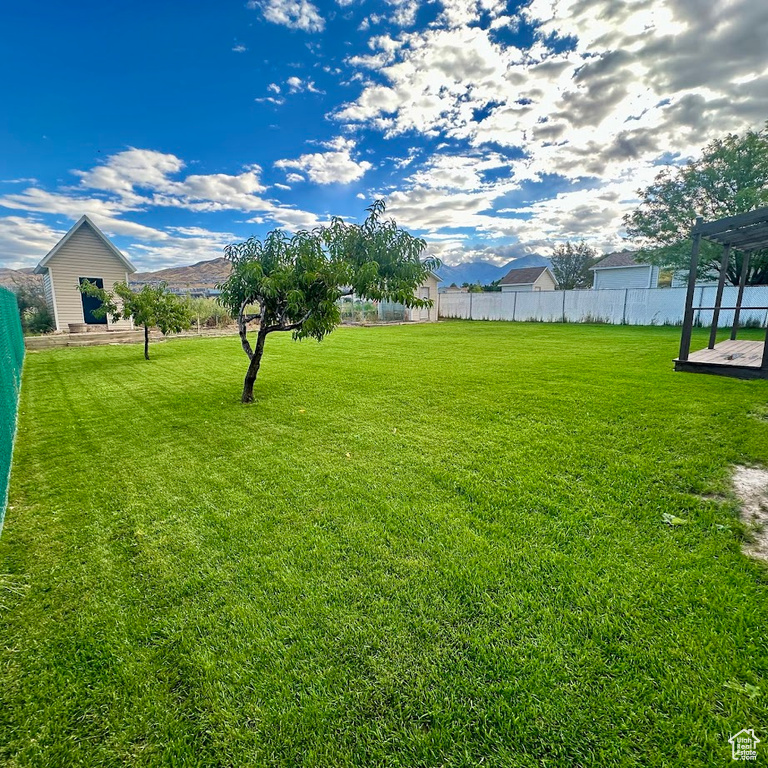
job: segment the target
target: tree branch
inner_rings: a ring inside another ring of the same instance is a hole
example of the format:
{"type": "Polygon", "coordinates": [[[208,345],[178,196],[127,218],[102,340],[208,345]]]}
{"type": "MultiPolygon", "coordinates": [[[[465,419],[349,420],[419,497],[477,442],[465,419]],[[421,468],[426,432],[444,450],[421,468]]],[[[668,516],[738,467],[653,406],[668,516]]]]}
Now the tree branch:
{"type": "Polygon", "coordinates": [[[265,328],[265,333],[270,333],[276,331],[291,331],[300,328],[313,312],[310,308],[299,321],[287,325],[281,322],[280,324],[269,326],[265,328]]]}

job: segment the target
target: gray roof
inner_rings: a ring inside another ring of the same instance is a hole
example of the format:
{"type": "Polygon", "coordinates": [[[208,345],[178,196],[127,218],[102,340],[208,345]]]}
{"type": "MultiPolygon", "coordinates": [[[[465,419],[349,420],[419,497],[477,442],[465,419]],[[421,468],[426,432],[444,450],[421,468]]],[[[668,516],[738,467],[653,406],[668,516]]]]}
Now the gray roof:
{"type": "Polygon", "coordinates": [[[540,267],[516,268],[511,269],[504,278],[500,279],[500,285],[516,285],[531,284],[535,282],[547,268],[545,265],[540,267]]]}
{"type": "Polygon", "coordinates": [[[608,255],[599,262],[589,269],[591,270],[604,268],[642,266],[647,266],[643,263],[636,261],[634,253],[630,251],[623,251],[613,253],[608,255]]]}

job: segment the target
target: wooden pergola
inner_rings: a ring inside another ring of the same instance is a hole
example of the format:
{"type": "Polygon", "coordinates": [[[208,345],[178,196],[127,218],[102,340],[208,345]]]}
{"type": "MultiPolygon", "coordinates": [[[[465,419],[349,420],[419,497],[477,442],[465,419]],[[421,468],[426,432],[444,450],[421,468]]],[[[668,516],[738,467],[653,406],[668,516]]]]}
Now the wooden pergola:
{"type": "Polygon", "coordinates": [[[768,378],[768,327],[764,341],[737,341],[737,333],[742,310],[768,310],[768,307],[743,307],[742,303],[751,254],[756,250],[768,248],[768,206],[751,212],[706,223],[699,217],[691,232],[693,243],[679,356],[675,360],[675,370],[723,375],[745,379],[768,378]],[[723,247],[714,306],[694,306],[697,271],[702,238],[723,247]],[[722,301],[729,261],[733,250],[742,251],[743,257],[735,306],[723,307],[722,301]],[[695,311],[713,311],[708,348],[690,353],[690,347],[695,311]],[[717,343],[718,324],[721,311],[734,311],[730,339],[717,343]]]}

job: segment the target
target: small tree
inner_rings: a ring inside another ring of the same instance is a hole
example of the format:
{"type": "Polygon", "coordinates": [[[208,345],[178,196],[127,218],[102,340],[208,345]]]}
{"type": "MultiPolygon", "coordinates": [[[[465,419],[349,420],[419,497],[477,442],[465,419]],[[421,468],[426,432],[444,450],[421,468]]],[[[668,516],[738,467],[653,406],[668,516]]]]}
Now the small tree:
{"type": "Polygon", "coordinates": [[[362,225],[348,224],[338,217],[332,219],[330,225],[299,232],[290,237],[280,230],[271,231],[263,241],[254,238],[225,247],[225,254],[232,264],[232,272],[221,288],[220,300],[237,320],[242,347],[249,360],[241,399],[244,404],[251,402],[267,336],[275,331],[291,331],[295,340],[310,337],[320,341],[338,325],[341,319],[338,301],[342,296],[353,295],[362,299],[397,302],[409,307],[429,307],[432,301],[415,297],[415,289],[441,264],[437,258],[420,258],[427,244],[398,227],[394,221],[382,219],[386,208],[383,201],[377,201],[367,210],[369,214],[362,225]],[[249,321],[260,320],[255,346],[251,346],[247,335],[249,321]]]}
{"type": "MultiPolygon", "coordinates": [[[[641,246],[640,258],[663,267],[670,267],[676,270],[687,270],[691,254],[690,231],[698,216],[708,221],[743,213],[768,205],[768,126],[760,131],[747,131],[743,136],[729,135],[713,142],[703,149],[701,157],[682,166],[662,170],[651,185],[638,193],[642,200],[640,206],[625,218],[627,234],[641,246]]],[[[699,277],[707,277],[719,270],[722,248],[703,240],[699,263],[699,277]]],[[[748,284],[768,284],[768,249],[751,254],[747,279],[748,284]]],[[[726,276],[734,284],[738,283],[744,257],[741,251],[734,248],[726,276]]]]}
{"type": "Polygon", "coordinates": [[[570,290],[580,288],[586,288],[592,285],[592,273],[588,270],[596,261],[597,252],[583,241],[574,244],[568,241],[555,247],[551,257],[551,267],[560,290],[570,290]]]}
{"type": "Polygon", "coordinates": [[[188,329],[191,324],[191,315],[187,305],[176,296],[168,292],[166,283],[161,283],[156,286],[145,285],[138,291],[134,291],[125,283],[116,283],[112,292],[105,291],[86,280],[80,287],[82,293],[99,299],[103,304],[92,313],[97,317],[111,316],[114,321],[132,319],[135,324],[144,327],[144,357],[149,361],[149,330],[153,327],[159,328],[164,335],[171,332],[178,332],[188,329]]]}
{"type": "Polygon", "coordinates": [[[52,314],[48,306],[41,286],[33,284],[19,284],[14,288],[22,326],[24,334],[35,334],[51,332],[55,327],[55,322],[52,314]]]}

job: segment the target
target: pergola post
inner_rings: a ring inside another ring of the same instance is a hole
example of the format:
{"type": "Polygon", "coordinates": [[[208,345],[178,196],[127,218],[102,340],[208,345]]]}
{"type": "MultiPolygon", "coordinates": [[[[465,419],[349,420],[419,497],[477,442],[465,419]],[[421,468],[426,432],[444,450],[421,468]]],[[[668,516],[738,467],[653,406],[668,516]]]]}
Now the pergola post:
{"type": "Polygon", "coordinates": [[[732,340],[736,340],[740,316],[741,308],[750,258],[752,252],[745,252],[743,256],[742,270],[740,274],[736,304],[733,323],[730,338],[732,340]]]}
{"type": "Polygon", "coordinates": [[[703,222],[702,217],[698,217],[692,231],[693,237],[692,253],[686,298],[686,301],[679,355],[679,360],[683,361],[687,361],[689,356],[693,321],[693,302],[696,284],[697,272],[700,248],[701,244],[701,234],[699,229],[703,222]]]}
{"type": "Polygon", "coordinates": [[[768,325],[766,328],[766,335],[763,348],[763,352],[761,366],[761,370],[768,370],[768,325]]]}
{"type": "Polygon", "coordinates": [[[731,246],[729,242],[724,248],[721,262],[711,327],[708,348],[714,349],[716,341],[720,311],[726,276],[731,250],[731,246]]]}

